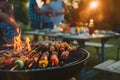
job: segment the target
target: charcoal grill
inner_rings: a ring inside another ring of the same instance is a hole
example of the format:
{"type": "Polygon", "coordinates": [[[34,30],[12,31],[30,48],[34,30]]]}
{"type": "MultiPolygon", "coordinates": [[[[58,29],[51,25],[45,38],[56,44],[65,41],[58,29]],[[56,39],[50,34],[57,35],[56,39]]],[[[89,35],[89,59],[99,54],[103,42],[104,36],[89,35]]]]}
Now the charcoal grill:
{"type": "Polygon", "coordinates": [[[73,53],[68,60],[66,64],[59,66],[55,67],[41,68],[43,69],[37,68],[33,69],[17,70],[12,70],[14,71],[0,69],[0,80],[66,80],[78,74],[79,72],[80,74],[81,69],[84,67],[89,56],[89,52],[87,50],[80,48],[76,48],[78,49],[72,52],[73,53]]]}

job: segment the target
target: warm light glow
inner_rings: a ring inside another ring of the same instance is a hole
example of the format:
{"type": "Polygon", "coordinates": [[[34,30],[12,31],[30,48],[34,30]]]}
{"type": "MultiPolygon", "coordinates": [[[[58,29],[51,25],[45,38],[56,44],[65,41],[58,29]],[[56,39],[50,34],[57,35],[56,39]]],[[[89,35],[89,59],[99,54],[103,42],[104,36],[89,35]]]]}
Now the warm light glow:
{"type": "Polygon", "coordinates": [[[46,3],[49,4],[50,2],[50,0],[46,0],[46,3]]]}
{"type": "Polygon", "coordinates": [[[92,3],[91,1],[90,8],[96,8],[98,6],[98,2],[97,1],[93,1],[92,3]]]}
{"type": "Polygon", "coordinates": [[[19,53],[22,49],[22,45],[21,34],[20,30],[17,30],[19,34],[19,35],[14,37],[14,50],[17,50],[19,53]]]}
{"type": "Polygon", "coordinates": [[[75,9],[79,8],[78,2],[77,1],[73,1],[72,4],[73,8],[75,9]]]}
{"type": "Polygon", "coordinates": [[[30,40],[27,36],[26,38],[26,42],[28,49],[29,52],[31,50],[30,41],[30,40]]]}
{"type": "Polygon", "coordinates": [[[94,20],[92,19],[90,19],[89,23],[89,27],[94,27],[94,20]]]}
{"type": "Polygon", "coordinates": [[[90,22],[93,23],[93,19],[90,19],[90,22]]]}

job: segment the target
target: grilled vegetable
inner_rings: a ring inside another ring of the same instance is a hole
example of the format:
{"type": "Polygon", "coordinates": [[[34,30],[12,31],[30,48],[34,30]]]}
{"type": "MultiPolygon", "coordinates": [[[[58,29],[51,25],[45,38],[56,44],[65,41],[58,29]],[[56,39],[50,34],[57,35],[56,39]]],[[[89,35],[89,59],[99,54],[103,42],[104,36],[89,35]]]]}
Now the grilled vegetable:
{"type": "Polygon", "coordinates": [[[50,62],[52,63],[52,66],[58,66],[59,65],[58,52],[54,51],[54,53],[53,51],[50,58],[50,62]]]}
{"type": "Polygon", "coordinates": [[[49,53],[48,52],[44,52],[41,57],[39,61],[39,66],[40,68],[44,68],[48,66],[48,59],[49,53]]]}
{"type": "Polygon", "coordinates": [[[11,71],[17,68],[18,69],[22,69],[24,66],[24,62],[21,60],[16,60],[14,63],[14,67],[10,69],[11,71]]]}

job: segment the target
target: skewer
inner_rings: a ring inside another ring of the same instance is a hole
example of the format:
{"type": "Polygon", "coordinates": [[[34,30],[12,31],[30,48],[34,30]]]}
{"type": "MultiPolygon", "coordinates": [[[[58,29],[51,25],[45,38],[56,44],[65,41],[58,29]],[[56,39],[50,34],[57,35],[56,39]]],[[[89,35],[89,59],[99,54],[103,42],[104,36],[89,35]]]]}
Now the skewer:
{"type": "Polygon", "coordinates": [[[34,54],[38,52],[37,49],[41,48],[41,46],[39,46],[35,48],[28,52],[31,54],[34,54]]]}
{"type": "Polygon", "coordinates": [[[16,65],[9,70],[12,71],[16,69],[16,68],[20,69],[24,67],[24,62],[21,60],[17,60],[13,63],[16,65]]]}
{"type": "Polygon", "coordinates": [[[0,50],[0,53],[3,53],[8,51],[8,49],[4,49],[6,50],[0,50]]]}
{"type": "Polygon", "coordinates": [[[28,68],[32,67],[32,66],[34,62],[31,62],[28,66],[28,68]]]}
{"type": "Polygon", "coordinates": [[[0,63],[2,64],[0,67],[1,68],[6,67],[4,66],[9,66],[13,65],[15,59],[13,58],[8,58],[0,63]]]}
{"type": "Polygon", "coordinates": [[[16,65],[9,70],[11,71],[15,70],[18,66],[19,65],[16,65]]]}
{"type": "Polygon", "coordinates": [[[39,61],[39,66],[40,68],[44,68],[48,66],[48,59],[49,53],[48,52],[44,52],[41,57],[39,61]]]}
{"type": "Polygon", "coordinates": [[[33,55],[33,60],[28,66],[28,68],[32,67],[33,64],[38,62],[39,59],[41,55],[41,52],[37,52],[39,53],[33,55]]]}
{"type": "Polygon", "coordinates": [[[39,63],[39,67],[44,68],[48,66],[48,60],[40,60],[39,63]]]}
{"type": "Polygon", "coordinates": [[[64,60],[68,59],[69,55],[69,51],[63,51],[61,54],[61,58],[64,60]]]}
{"type": "Polygon", "coordinates": [[[58,66],[59,65],[58,52],[54,51],[53,50],[51,57],[50,56],[50,61],[52,66],[58,66]]]}
{"type": "Polygon", "coordinates": [[[32,54],[36,52],[36,50],[40,47],[35,47],[37,48],[33,49],[28,53],[32,54]]]}

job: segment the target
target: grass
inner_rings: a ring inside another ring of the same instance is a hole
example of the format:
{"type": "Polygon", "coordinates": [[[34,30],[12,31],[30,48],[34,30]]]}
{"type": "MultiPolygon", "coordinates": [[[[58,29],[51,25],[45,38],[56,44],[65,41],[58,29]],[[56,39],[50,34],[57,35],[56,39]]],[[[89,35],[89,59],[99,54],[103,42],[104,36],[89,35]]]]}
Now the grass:
{"type": "MultiPolygon", "coordinates": [[[[90,56],[87,62],[86,67],[86,71],[88,71],[92,69],[93,67],[94,66],[98,64],[98,56],[97,56],[95,48],[91,47],[86,47],[86,49],[90,54],[90,56]]],[[[108,59],[116,59],[117,48],[118,44],[118,39],[116,38],[111,38],[113,39],[109,39],[106,43],[109,43],[114,45],[114,47],[110,48],[106,48],[105,51],[106,55],[105,53],[106,57],[106,61],[108,59]]],[[[89,79],[86,80],[107,80],[106,77],[106,75],[101,73],[101,74],[95,76],[89,79]]],[[[111,80],[120,80],[120,77],[116,76],[112,76],[111,80]]],[[[33,36],[29,35],[27,35],[23,34],[24,39],[26,36],[30,38],[32,40],[33,40],[33,36]]],[[[101,42],[98,40],[92,40],[90,41],[101,42]]],[[[76,75],[76,78],[79,79],[79,75],[76,75]]],[[[39,37],[39,40],[41,40],[41,37],[39,37]]]]}
{"type": "MultiPolygon", "coordinates": [[[[113,38],[115,39],[111,39],[106,42],[107,43],[113,44],[115,46],[111,48],[106,48],[105,51],[106,55],[105,53],[106,57],[106,60],[111,59],[116,59],[117,52],[118,40],[119,39],[113,38]]],[[[90,56],[86,65],[86,67],[87,71],[88,71],[93,68],[93,66],[97,65],[98,63],[98,55],[97,57],[96,52],[94,48],[92,47],[86,47],[86,50],[88,50],[90,54],[90,56]]],[[[95,77],[88,79],[89,80],[107,80],[106,77],[108,77],[104,74],[102,73],[100,74],[95,76],[95,77]]],[[[112,76],[111,80],[120,80],[120,78],[117,76],[112,76]]],[[[95,41],[98,42],[100,41],[95,41]]],[[[110,75],[109,76],[110,78],[110,75]]]]}

